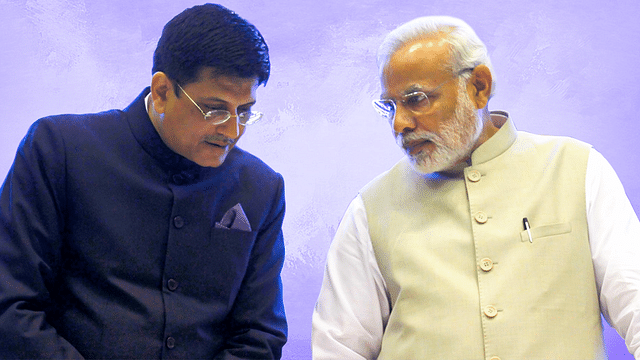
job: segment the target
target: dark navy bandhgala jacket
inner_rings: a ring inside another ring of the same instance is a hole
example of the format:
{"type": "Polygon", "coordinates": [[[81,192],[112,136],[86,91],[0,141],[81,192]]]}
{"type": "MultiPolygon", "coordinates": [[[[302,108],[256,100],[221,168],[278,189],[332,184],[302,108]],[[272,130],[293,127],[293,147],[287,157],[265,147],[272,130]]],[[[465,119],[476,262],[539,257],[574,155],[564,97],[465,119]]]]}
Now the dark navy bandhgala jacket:
{"type": "Polygon", "coordinates": [[[33,125],[19,147],[15,161],[2,187],[0,202],[0,358],[234,358],[268,359],[280,357],[287,330],[282,298],[281,272],[284,256],[282,225],[285,209],[283,178],[260,160],[236,147],[219,168],[204,168],[171,151],[161,140],[147,115],[144,99],[149,91],[148,87],[128,108],[95,114],[55,116],[41,119],[33,125]],[[216,227],[226,212],[239,203],[246,216],[252,231],[216,227]]]}

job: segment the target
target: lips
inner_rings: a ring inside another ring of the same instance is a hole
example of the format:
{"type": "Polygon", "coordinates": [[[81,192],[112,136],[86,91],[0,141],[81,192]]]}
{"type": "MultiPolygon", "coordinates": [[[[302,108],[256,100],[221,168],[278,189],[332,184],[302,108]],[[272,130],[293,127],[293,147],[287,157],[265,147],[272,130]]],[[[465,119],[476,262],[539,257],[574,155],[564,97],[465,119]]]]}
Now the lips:
{"type": "Polygon", "coordinates": [[[205,142],[209,145],[210,145],[222,148],[226,147],[228,144],[229,143],[213,142],[205,142]]]}
{"type": "Polygon", "coordinates": [[[423,139],[419,140],[410,141],[403,143],[403,147],[407,153],[413,155],[418,152],[424,147],[430,144],[433,144],[433,142],[429,140],[423,139]]]}

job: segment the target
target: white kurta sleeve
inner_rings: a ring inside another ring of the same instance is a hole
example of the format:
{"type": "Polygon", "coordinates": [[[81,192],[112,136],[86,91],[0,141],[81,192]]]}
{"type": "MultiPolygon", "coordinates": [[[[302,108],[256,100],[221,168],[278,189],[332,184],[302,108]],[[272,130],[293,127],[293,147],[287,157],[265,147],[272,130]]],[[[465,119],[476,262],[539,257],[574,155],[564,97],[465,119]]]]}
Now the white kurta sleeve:
{"type": "Polygon", "coordinates": [[[318,300],[313,313],[312,324],[312,347],[313,359],[376,359],[379,353],[383,334],[390,312],[390,307],[385,284],[377,264],[371,243],[365,210],[362,198],[358,195],[350,204],[338,228],[328,253],[324,277],[318,300]]]}
{"type": "Polygon", "coordinates": [[[601,310],[605,318],[625,340],[628,349],[636,359],[640,359],[640,223],[618,177],[612,167],[600,153],[592,149],[589,157],[586,180],[587,215],[591,250],[600,302],[601,310]]]}

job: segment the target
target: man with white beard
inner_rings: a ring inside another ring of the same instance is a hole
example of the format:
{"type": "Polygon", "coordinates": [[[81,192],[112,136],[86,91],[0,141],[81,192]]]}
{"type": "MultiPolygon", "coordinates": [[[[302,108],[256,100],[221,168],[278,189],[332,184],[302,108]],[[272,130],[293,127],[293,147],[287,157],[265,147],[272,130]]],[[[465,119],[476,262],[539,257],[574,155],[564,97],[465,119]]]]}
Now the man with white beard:
{"type": "Polygon", "coordinates": [[[313,315],[313,359],[592,359],[605,357],[600,314],[624,337],[630,353],[640,357],[640,223],[615,173],[606,160],[588,144],[570,138],[535,135],[518,131],[506,112],[487,110],[496,83],[486,47],[467,23],[451,17],[421,17],[399,27],[387,36],[378,50],[382,94],[373,107],[390,122],[395,138],[408,156],[364,187],[348,207],[329,251],[322,288],[313,315]]]}

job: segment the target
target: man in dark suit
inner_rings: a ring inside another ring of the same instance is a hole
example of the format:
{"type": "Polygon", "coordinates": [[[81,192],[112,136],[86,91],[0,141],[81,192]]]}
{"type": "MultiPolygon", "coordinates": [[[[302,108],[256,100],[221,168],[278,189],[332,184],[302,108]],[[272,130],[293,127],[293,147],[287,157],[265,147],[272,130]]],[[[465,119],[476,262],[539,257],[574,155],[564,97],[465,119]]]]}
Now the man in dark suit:
{"type": "Polygon", "coordinates": [[[266,84],[270,69],[268,48],[258,29],[231,11],[219,5],[207,4],[187,9],[166,24],[154,55],[153,76],[150,88],[145,89],[128,108],[95,114],[52,116],[37,121],[20,144],[15,161],[2,187],[0,205],[0,358],[280,358],[287,332],[280,275],[285,254],[281,229],[285,207],[283,178],[258,159],[235,146],[247,126],[261,118],[261,113],[253,111],[257,86],[266,84]]]}

